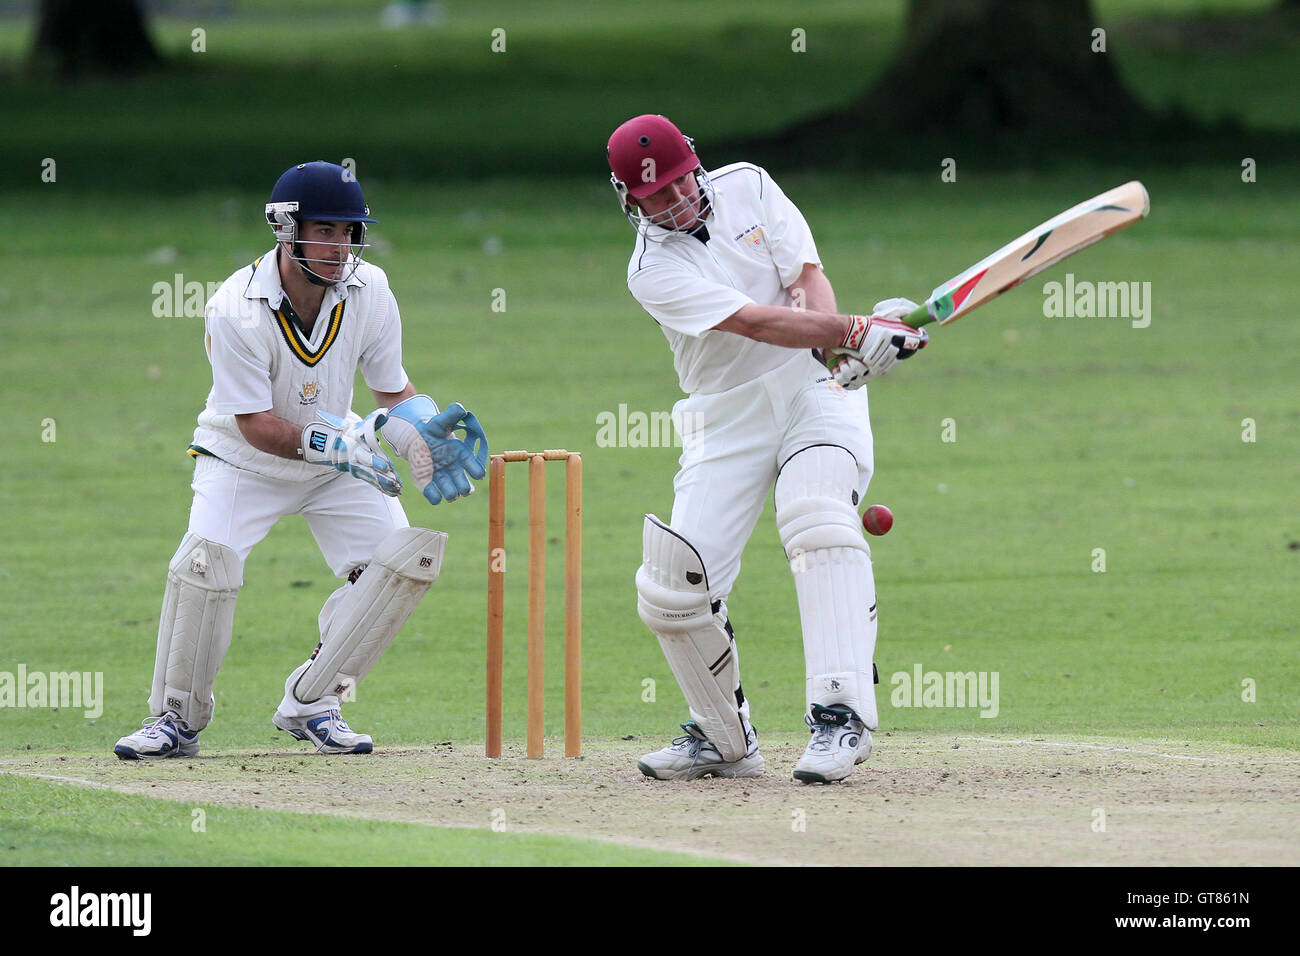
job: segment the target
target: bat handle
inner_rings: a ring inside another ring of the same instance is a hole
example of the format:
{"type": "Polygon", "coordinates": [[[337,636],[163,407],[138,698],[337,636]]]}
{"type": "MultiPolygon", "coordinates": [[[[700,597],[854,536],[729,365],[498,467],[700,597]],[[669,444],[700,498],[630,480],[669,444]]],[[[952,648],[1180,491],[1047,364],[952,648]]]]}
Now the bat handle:
{"type": "Polygon", "coordinates": [[[935,317],[930,313],[926,305],[921,305],[915,310],[902,317],[900,321],[914,328],[918,329],[925,325],[935,321],[935,317]]]}

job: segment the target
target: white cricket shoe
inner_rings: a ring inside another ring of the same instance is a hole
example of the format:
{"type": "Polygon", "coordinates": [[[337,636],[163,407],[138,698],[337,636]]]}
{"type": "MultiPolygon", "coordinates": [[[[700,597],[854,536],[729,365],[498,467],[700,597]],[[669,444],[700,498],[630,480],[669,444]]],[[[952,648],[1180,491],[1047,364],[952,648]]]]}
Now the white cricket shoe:
{"type": "Polygon", "coordinates": [[[745,756],[735,761],[726,761],[693,720],[679,726],[687,733],[674,739],[668,747],[645,755],[638,761],[637,767],[646,776],[662,780],[688,780],[708,776],[740,778],[758,776],[763,773],[765,762],[758,750],[755,730],[749,722],[745,721],[747,748],[745,756]]]}
{"type": "Polygon", "coordinates": [[[809,725],[812,737],[793,772],[794,779],[807,783],[827,783],[845,779],[856,765],[866,760],[871,752],[871,734],[852,710],[846,707],[813,705],[804,721],[809,725]]]}
{"type": "Polygon", "coordinates": [[[872,737],[870,731],[864,727],[860,738],[857,755],[854,761],[855,765],[865,762],[869,757],[872,751],[872,737]]]}
{"type": "Polygon", "coordinates": [[[149,718],[143,721],[142,729],[120,738],[114,748],[114,753],[121,759],[127,760],[197,756],[199,752],[198,731],[190,732],[177,714],[169,711],[160,716],[149,718]]]}
{"type": "Polygon", "coordinates": [[[327,754],[343,754],[370,753],[373,749],[373,742],[370,735],[354,733],[342,717],[339,709],[334,708],[324,712],[300,718],[283,714],[277,710],[273,717],[273,723],[277,728],[287,732],[297,739],[307,741],[316,745],[317,752],[327,754]]]}

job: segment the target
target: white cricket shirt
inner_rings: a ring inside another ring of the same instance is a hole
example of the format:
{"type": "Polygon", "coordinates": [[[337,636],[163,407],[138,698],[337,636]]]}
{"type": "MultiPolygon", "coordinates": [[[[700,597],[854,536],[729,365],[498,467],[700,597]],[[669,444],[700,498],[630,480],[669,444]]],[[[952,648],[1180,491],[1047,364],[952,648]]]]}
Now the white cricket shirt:
{"type": "Polygon", "coordinates": [[[639,235],[628,268],[628,287],[635,299],[659,323],[672,350],[681,389],[688,394],[714,394],[749,381],[788,362],[799,349],[767,344],[733,333],[712,330],[746,304],[793,306],[787,287],[798,279],[806,263],[821,264],[812,235],[804,217],[761,166],[738,162],[708,173],[716,195],[705,222],[707,242],[687,233],[672,233],[659,243],[639,235]]]}
{"type": "Polygon", "coordinates": [[[401,326],[399,310],[383,269],[363,262],[350,279],[327,289],[320,311],[309,335],[295,322],[280,283],[275,250],[232,275],[211,298],[205,310],[206,350],[213,372],[213,385],[195,431],[191,452],[211,454],[230,463],[272,478],[299,480],[334,474],[330,468],[282,458],[256,449],[243,438],[234,417],[239,414],[267,411],[300,427],[314,420],[318,409],[346,418],[350,411],[356,372],[359,367],[369,388],[384,392],[400,392],[409,381],[401,361],[401,326]]]}

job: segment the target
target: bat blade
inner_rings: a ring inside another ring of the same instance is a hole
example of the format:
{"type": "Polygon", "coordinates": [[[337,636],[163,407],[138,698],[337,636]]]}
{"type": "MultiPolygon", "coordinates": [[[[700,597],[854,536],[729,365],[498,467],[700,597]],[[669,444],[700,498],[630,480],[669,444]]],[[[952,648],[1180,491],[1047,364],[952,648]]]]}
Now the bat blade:
{"type": "Polygon", "coordinates": [[[933,321],[946,325],[1064,259],[1145,217],[1149,211],[1149,198],[1143,183],[1132,181],[1078,204],[1037,226],[935,289],[924,305],[901,319],[916,328],[933,321]]]}

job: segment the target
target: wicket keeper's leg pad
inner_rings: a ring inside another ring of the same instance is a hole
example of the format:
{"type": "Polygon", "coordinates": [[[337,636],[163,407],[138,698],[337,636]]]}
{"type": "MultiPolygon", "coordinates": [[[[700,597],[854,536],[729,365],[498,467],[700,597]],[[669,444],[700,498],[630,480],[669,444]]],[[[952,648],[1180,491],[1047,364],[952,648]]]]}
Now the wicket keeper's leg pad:
{"type": "Polygon", "coordinates": [[[356,687],[390,644],[439,574],[447,540],[446,533],[412,527],[396,530],[378,545],[370,562],[349,589],[322,633],[321,645],[313,661],[294,686],[293,695],[301,703],[310,703],[325,695],[341,695],[356,687]]]}
{"type": "Polygon", "coordinates": [[[154,678],[149,704],[151,714],[176,713],[191,731],[199,731],[211,721],[214,710],[213,683],[232,641],[234,608],[242,582],[242,562],[235,551],[226,545],[187,532],[170,563],[160,619],[154,678]]]}

